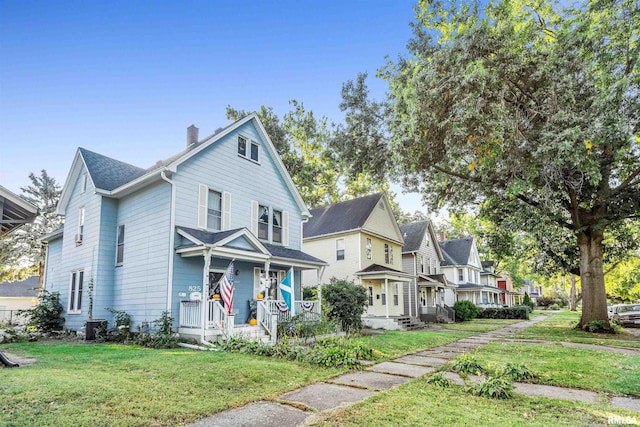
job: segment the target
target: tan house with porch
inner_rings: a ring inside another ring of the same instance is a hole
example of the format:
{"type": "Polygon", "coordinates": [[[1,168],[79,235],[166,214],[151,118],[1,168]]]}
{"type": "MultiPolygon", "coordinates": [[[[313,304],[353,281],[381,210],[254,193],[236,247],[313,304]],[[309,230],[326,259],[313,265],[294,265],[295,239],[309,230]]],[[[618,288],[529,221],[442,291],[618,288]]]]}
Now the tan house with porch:
{"type": "MultiPolygon", "coordinates": [[[[303,252],[328,262],[323,277],[323,284],[332,279],[352,281],[356,284],[366,288],[368,297],[368,308],[363,317],[365,325],[376,328],[393,329],[402,329],[418,322],[415,318],[411,319],[405,309],[405,289],[414,277],[402,271],[402,247],[404,242],[390,205],[383,192],[310,210],[311,218],[303,226],[303,252]]],[[[313,285],[317,279],[312,272],[303,272],[302,281],[303,285],[313,285]]]]}

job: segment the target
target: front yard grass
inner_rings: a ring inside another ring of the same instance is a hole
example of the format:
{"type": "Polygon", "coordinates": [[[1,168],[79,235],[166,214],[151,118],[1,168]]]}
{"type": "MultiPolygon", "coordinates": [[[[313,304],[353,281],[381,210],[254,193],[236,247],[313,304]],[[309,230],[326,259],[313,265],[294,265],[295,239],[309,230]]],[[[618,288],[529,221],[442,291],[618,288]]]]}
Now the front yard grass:
{"type": "Polygon", "coordinates": [[[357,338],[356,341],[360,342],[374,349],[383,359],[395,358],[404,355],[428,349],[434,347],[443,345],[474,334],[463,332],[441,331],[422,330],[408,331],[386,331],[382,334],[357,338]]]}
{"type": "Polygon", "coordinates": [[[504,343],[494,342],[484,346],[474,353],[477,360],[486,367],[495,369],[502,366],[507,362],[522,364],[541,377],[536,383],[591,390],[599,392],[634,395],[640,398],[640,356],[630,356],[605,351],[589,350],[563,347],[559,345],[551,345],[516,343],[504,343]]]}
{"type": "Polygon", "coordinates": [[[324,415],[311,425],[334,426],[517,426],[565,426],[588,425],[607,425],[608,417],[618,416],[637,417],[637,413],[610,407],[606,405],[589,405],[581,403],[540,398],[530,398],[520,395],[508,400],[498,400],[472,396],[459,386],[444,388],[428,384],[425,376],[388,391],[377,394],[351,407],[324,415]]]}
{"type": "Polygon", "coordinates": [[[135,426],[184,424],[228,408],[240,406],[253,400],[273,398],[286,391],[333,376],[343,371],[290,362],[280,359],[225,352],[202,352],[182,349],[160,350],[110,344],[51,343],[21,343],[4,345],[2,349],[16,354],[38,358],[38,363],[26,367],[0,370],[0,426],[135,426]]]}
{"type": "Polygon", "coordinates": [[[580,312],[562,311],[551,316],[547,319],[520,332],[516,336],[516,338],[525,339],[534,339],[552,341],[566,341],[591,344],[621,346],[640,348],[640,338],[627,333],[625,329],[621,329],[620,333],[614,334],[597,334],[585,332],[575,329],[580,317],[580,312]]]}
{"type": "Polygon", "coordinates": [[[442,327],[451,330],[478,333],[490,332],[512,324],[522,322],[522,319],[514,320],[516,319],[474,319],[469,321],[450,324],[442,324],[442,327]]]}

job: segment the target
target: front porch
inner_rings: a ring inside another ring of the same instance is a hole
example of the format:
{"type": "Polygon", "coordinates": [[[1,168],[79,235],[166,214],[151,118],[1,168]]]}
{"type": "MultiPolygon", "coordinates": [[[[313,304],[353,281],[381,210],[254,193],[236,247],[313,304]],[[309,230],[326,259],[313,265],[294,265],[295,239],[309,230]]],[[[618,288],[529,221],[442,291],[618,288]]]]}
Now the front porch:
{"type": "Polygon", "coordinates": [[[321,303],[317,301],[294,301],[292,310],[289,310],[284,300],[254,300],[256,304],[255,316],[256,324],[240,323],[236,321],[237,310],[233,310],[232,315],[228,313],[219,299],[210,299],[204,303],[200,300],[188,300],[180,302],[179,325],[178,331],[181,336],[209,342],[236,337],[257,340],[274,344],[277,340],[277,330],[278,324],[288,322],[296,315],[301,321],[316,322],[321,321],[321,303]]]}

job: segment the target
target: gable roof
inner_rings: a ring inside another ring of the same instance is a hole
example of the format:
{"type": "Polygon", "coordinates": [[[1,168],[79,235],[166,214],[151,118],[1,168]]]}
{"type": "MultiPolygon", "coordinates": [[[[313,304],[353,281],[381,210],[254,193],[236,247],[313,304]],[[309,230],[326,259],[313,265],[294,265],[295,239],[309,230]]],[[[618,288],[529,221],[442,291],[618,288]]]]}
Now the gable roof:
{"type": "Polygon", "coordinates": [[[405,243],[402,249],[402,252],[411,252],[419,250],[424,237],[427,230],[429,221],[420,221],[409,224],[401,225],[400,230],[403,236],[405,243]]]}
{"type": "Polygon", "coordinates": [[[153,182],[160,180],[165,173],[169,175],[176,172],[179,165],[223,138],[231,132],[250,121],[253,121],[255,126],[284,181],[301,211],[303,219],[309,216],[309,212],[293,181],[256,113],[252,113],[222,129],[218,129],[215,133],[172,156],[155,164],[149,168],[145,169],[81,148],[79,148],[64,186],[57,209],[57,213],[62,213],[72,193],[71,183],[76,180],[84,163],[89,173],[89,176],[95,187],[97,192],[110,197],[120,197],[128,194],[153,182]]]}
{"type": "Polygon", "coordinates": [[[0,283],[0,298],[5,297],[38,297],[39,276],[31,276],[24,280],[15,282],[6,282],[0,283]]]}
{"type": "Polygon", "coordinates": [[[383,192],[370,195],[309,210],[312,217],[304,226],[303,232],[304,238],[314,237],[362,228],[369,217],[373,209],[383,196],[383,192]]]}
{"type": "Polygon", "coordinates": [[[443,253],[444,259],[443,266],[450,265],[465,265],[469,264],[469,260],[473,243],[473,238],[461,238],[463,239],[449,240],[439,243],[441,249],[443,253]]]}
{"type": "Polygon", "coordinates": [[[95,187],[99,189],[110,191],[146,174],[147,170],[88,150],[81,147],[78,149],[83,159],[90,177],[95,187]]]}

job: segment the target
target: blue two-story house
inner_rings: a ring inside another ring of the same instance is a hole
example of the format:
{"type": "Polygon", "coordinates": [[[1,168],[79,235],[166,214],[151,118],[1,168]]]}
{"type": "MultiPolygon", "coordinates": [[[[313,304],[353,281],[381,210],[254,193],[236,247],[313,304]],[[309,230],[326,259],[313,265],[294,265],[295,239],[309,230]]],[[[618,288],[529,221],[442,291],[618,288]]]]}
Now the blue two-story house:
{"type": "Polygon", "coordinates": [[[295,301],[300,310],[319,310],[319,305],[301,304],[300,278],[302,270],[316,270],[319,278],[324,262],[301,251],[303,223],[310,214],[258,117],[251,114],[201,140],[195,126],[188,127],[186,147],[175,155],[144,169],[80,148],[76,154],[62,192],[57,212],[66,219],[62,228],[44,238],[47,248],[44,289],[59,292],[65,310],[66,328],[79,331],[89,318],[113,320],[107,308],[124,311],[132,316],[132,327],[158,319],[167,310],[182,334],[208,340],[216,336],[234,334],[234,325],[247,323],[250,313],[248,301],[257,301],[258,327],[273,335],[275,305],[281,297],[277,286],[288,271],[293,271],[295,301]],[[217,284],[232,262],[235,289],[231,314],[218,298],[217,284]]]}

